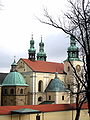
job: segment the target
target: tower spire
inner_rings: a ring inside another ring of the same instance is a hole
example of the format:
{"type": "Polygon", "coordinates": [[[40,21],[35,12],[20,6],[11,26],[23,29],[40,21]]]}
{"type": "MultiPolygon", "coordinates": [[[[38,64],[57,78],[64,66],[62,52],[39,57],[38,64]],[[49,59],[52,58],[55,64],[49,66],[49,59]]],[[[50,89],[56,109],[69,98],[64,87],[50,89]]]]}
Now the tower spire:
{"type": "Polygon", "coordinates": [[[16,56],[14,56],[14,61],[11,65],[11,69],[10,72],[18,71],[16,69],[17,65],[16,60],[15,61],[16,56]]]}
{"type": "Polygon", "coordinates": [[[33,40],[33,33],[31,36],[31,40],[33,40]]]}
{"type": "Polygon", "coordinates": [[[42,35],[41,37],[41,42],[39,44],[39,52],[37,54],[37,60],[46,61],[46,57],[47,57],[45,52],[44,51],[44,43],[42,41],[42,35]]]}
{"type": "Polygon", "coordinates": [[[33,34],[31,36],[30,45],[30,49],[28,49],[29,58],[27,58],[33,61],[35,60],[35,57],[36,51],[34,47],[34,45],[33,34]]]}
{"type": "Polygon", "coordinates": [[[69,46],[67,51],[68,55],[68,59],[66,60],[73,61],[80,61],[79,56],[79,50],[77,46],[76,45],[76,41],[74,37],[72,36],[70,36],[70,48],[69,46]]]}

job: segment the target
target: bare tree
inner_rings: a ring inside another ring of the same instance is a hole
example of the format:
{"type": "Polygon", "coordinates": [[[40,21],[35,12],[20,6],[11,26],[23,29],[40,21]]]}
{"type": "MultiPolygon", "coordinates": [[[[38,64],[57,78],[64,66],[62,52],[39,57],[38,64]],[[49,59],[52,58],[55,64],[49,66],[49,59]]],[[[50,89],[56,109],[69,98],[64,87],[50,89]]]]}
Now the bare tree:
{"type": "MultiPolygon", "coordinates": [[[[73,70],[73,75],[74,77],[72,81],[69,82],[71,82],[71,86],[70,84],[71,88],[69,89],[71,92],[71,97],[73,97],[76,101],[75,100],[76,104],[76,115],[75,120],[79,120],[81,107],[82,107],[83,103],[86,102],[86,91],[84,85],[82,84],[86,82],[85,81],[83,68],[82,66],[82,70],[78,71],[73,65],[70,60],[69,63],[71,66],[73,70]],[[81,82],[82,81],[84,82],[81,82]],[[75,89],[72,89],[73,88],[75,89]]],[[[67,82],[66,83],[67,85],[67,82]]]]}
{"type": "Polygon", "coordinates": [[[76,94],[77,101],[76,99],[77,112],[76,119],[74,120],[78,120],[79,118],[80,110],[82,106],[83,103],[86,99],[87,97],[88,107],[88,112],[90,116],[90,0],[68,0],[68,2],[71,7],[70,6],[70,11],[66,13],[64,13],[64,20],[67,20],[64,22],[63,23],[60,17],[56,20],[48,13],[47,9],[44,9],[44,15],[45,19],[44,20],[39,19],[40,22],[50,25],[63,31],[67,34],[73,37],[80,45],[83,52],[82,57],[82,58],[84,65],[84,73],[82,78],[77,74],[76,70],[73,66],[69,60],[69,62],[72,67],[76,78],[77,84],[77,92],[74,92],[72,91],[73,94],[76,94]],[[83,96],[82,98],[78,97],[82,95],[79,94],[83,94],[83,96]],[[79,84],[80,82],[80,86],[79,84]]]}

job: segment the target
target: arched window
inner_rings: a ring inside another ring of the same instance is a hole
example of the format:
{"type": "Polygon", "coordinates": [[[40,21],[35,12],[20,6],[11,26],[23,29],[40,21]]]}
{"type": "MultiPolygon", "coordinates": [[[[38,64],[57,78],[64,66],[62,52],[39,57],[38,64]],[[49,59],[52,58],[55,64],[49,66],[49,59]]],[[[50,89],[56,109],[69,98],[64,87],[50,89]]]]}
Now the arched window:
{"type": "Polygon", "coordinates": [[[10,89],[10,94],[14,94],[14,89],[12,89],[14,88],[10,89]]]}
{"type": "Polygon", "coordinates": [[[40,102],[44,99],[41,97],[39,97],[38,100],[40,102]]]}
{"type": "Polygon", "coordinates": [[[20,89],[20,94],[23,94],[23,89],[20,89]]]}
{"type": "Polygon", "coordinates": [[[43,92],[43,82],[40,80],[38,84],[38,90],[39,92],[43,92]]]}

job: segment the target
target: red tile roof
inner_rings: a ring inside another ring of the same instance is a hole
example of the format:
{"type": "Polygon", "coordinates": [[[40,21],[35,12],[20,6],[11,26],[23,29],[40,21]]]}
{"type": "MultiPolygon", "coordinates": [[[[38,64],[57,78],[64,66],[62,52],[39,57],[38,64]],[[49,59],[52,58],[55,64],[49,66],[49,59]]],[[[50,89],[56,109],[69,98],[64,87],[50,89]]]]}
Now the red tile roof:
{"type": "MultiPolygon", "coordinates": [[[[46,104],[44,105],[32,105],[18,106],[0,106],[0,115],[4,115],[11,114],[11,111],[15,110],[24,109],[22,108],[27,108],[41,111],[42,112],[48,112],[61,111],[65,111],[75,109],[75,104],[46,104]]],[[[82,109],[87,109],[88,108],[87,104],[83,104],[82,109]]]]}
{"type": "Polygon", "coordinates": [[[55,73],[53,72],[63,73],[64,69],[64,64],[62,63],[49,62],[43,61],[31,61],[28,59],[22,59],[33,71],[42,72],[46,72],[55,73]]]}

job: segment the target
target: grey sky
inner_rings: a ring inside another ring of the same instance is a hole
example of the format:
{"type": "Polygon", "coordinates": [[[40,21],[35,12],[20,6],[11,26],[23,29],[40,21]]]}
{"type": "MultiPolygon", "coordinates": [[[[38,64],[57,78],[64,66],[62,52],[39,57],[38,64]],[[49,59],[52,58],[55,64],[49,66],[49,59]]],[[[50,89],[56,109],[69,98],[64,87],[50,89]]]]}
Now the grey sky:
{"type": "Polygon", "coordinates": [[[2,3],[4,6],[2,10],[0,12],[0,72],[9,72],[10,68],[10,64],[11,65],[13,61],[13,57],[16,56],[16,61],[17,61],[21,58],[28,58],[28,50],[30,46],[29,42],[30,42],[32,32],[34,34],[35,46],[38,53],[39,47],[38,43],[39,45],[41,34],[43,38],[43,42],[45,43],[45,51],[47,54],[47,61],[58,62],[63,62],[64,58],[65,60],[67,56],[67,48],[69,45],[69,38],[62,32],[50,26],[40,23],[35,17],[35,15],[40,17],[41,19],[43,11],[43,7],[41,6],[45,6],[47,7],[49,12],[54,15],[55,15],[56,17],[59,10],[64,8],[64,4],[65,0],[64,1],[56,0],[38,0],[38,2],[35,0],[13,0],[3,0],[2,3]]]}

